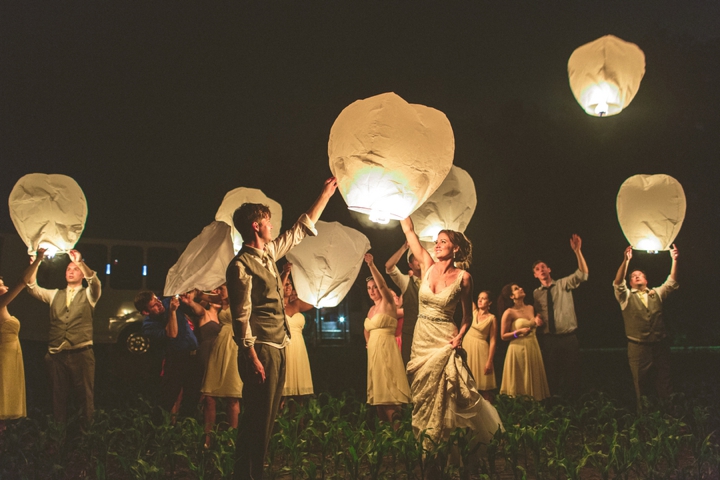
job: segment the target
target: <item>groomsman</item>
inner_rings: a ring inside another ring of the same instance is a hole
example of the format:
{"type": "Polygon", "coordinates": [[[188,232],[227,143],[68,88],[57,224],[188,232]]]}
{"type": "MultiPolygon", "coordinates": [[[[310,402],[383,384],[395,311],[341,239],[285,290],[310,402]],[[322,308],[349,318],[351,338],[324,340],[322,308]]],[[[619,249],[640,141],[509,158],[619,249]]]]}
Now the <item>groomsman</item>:
{"type": "Polygon", "coordinates": [[[398,268],[396,264],[409,247],[406,241],[390,258],[385,265],[386,272],[397,286],[400,288],[403,301],[404,317],[403,317],[401,350],[404,363],[407,365],[410,359],[411,348],[414,330],[417,320],[419,304],[418,292],[421,280],[421,269],[420,262],[410,253],[407,258],[409,270],[407,275],[403,274],[398,268]]]}
{"type": "Polygon", "coordinates": [[[628,344],[628,359],[633,378],[639,409],[641,396],[648,395],[654,391],[661,398],[666,398],[671,394],[670,377],[670,345],[664,324],[663,309],[663,302],[667,296],[678,288],[677,277],[677,269],[678,249],[673,245],[670,253],[672,260],[669,276],[662,285],[649,290],[645,273],[640,270],[632,271],[629,278],[630,290],[625,280],[632,255],[632,246],[627,247],[624,253],[624,257],[613,284],[616,298],[621,307],[628,344]]]}
{"type": "Polygon", "coordinates": [[[582,239],[574,233],[570,240],[570,245],[577,259],[578,267],[574,273],[556,281],[551,276],[551,270],[544,261],[536,261],[533,265],[533,273],[542,285],[534,290],[535,309],[544,321],[544,325],[538,335],[549,385],[551,395],[558,395],[563,391],[574,397],[578,396],[580,389],[580,364],[579,343],[576,335],[577,323],[572,291],[588,279],[588,267],[581,250],[582,239]]]}

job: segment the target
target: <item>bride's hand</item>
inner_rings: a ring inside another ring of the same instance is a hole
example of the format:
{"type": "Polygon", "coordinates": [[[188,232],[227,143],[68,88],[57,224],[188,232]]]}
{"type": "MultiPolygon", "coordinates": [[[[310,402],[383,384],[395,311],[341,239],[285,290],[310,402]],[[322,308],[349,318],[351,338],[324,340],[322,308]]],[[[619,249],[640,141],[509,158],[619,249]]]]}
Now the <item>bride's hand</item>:
{"type": "Polygon", "coordinates": [[[461,347],[462,337],[459,335],[455,337],[449,342],[453,349],[458,349],[456,348],[461,347]]]}

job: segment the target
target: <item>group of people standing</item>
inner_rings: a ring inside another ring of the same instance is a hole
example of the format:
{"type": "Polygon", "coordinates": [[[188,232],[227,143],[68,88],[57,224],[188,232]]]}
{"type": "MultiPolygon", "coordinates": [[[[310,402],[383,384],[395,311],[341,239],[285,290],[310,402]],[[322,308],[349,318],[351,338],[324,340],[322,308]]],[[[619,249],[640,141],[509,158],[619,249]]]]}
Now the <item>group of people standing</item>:
{"type": "MultiPolygon", "coordinates": [[[[137,293],[135,308],[146,315],[142,332],[165,345],[160,407],[177,414],[184,403],[194,410],[203,394],[207,433],[214,423],[216,398],[225,398],[229,425],[238,427],[235,478],[263,479],[264,459],[282,398],[313,394],[307,351],[302,340],[303,312],[313,307],[298,298],[289,280],[292,266],[288,264],[282,274],[275,263],[307,235],[316,235],[315,225],[338,185],[335,177],[325,181],[319,197],[288,231],[274,238],[269,207],[246,202],[234,212],[233,223],[245,242],[227,268],[225,284],[210,292],[195,291],[163,299],[148,291],[137,293]],[[240,397],[245,411],[238,423],[240,397]]],[[[492,303],[490,291],[482,291],[473,303],[473,279],[467,270],[472,260],[472,244],[462,233],[449,230],[439,232],[432,257],[418,240],[409,217],[400,222],[407,241],[385,264],[386,272],[402,292],[396,299],[368,253],[365,258],[371,273],[366,285],[373,304],[365,322],[368,357],[368,402],[378,406],[379,418],[394,423],[400,404],[413,403],[412,427],[430,443],[441,440],[458,427],[475,430],[480,441],[488,441],[503,424],[491,402],[496,384],[493,367],[498,321],[490,311],[492,303]],[[409,248],[407,276],[395,265],[409,248]],[[453,317],[459,304],[462,317],[458,327],[453,317]]],[[[19,322],[8,314],[7,305],[25,287],[36,298],[50,305],[50,338],[46,362],[51,376],[55,418],[64,422],[70,393],[76,397],[88,421],[93,415],[94,358],[92,348],[92,313],[101,293],[100,282],[76,250],[70,252],[66,289],[48,290],[38,286],[35,277],[44,252],[41,248],[17,284],[8,288],[0,279],[0,420],[26,416],[21,352],[17,338],[19,322]]],[[[500,392],[509,395],[528,395],[540,400],[565,389],[575,395],[579,386],[579,347],[572,291],[589,278],[580,237],[574,234],[569,243],[579,262],[575,273],[555,281],[546,262],[536,262],[532,271],[541,284],[534,292],[534,305],[525,304],[525,291],[515,283],[504,286],[498,300],[499,336],[509,343],[500,392]]],[[[671,274],[662,286],[648,291],[645,273],[632,270],[627,286],[625,279],[633,250],[628,246],[614,282],[615,295],[622,309],[628,341],[629,360],[638,398],[654,387],[662,397],[669,393],[669,347],[662,317],[662,302],[677,286],[677,249],[673,245],[671,274]]]]}

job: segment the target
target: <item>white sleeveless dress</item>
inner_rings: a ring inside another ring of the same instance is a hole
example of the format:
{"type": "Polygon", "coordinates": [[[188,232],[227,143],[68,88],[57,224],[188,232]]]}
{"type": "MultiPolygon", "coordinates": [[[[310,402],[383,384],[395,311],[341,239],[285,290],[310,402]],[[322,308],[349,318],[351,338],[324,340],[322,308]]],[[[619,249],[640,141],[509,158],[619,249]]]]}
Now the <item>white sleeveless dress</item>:
{"type": "Polygon", "coordinates": [[[453,321],[453,314],[460,299],[463,271],[458,271],[458,276],[453,283],[437,293],[430,291],[428,277],[431,267],[426,273],[419,291],[419,313],[414,333],[410,361],[406,367],[411,380],[411,388],[413,404],[412,425],[416,436],[425,431],[429,438],[426,446],[431,447],[433,443],[447,438],[455,428],[470,428],[479,434],[480,442],[488,443],[498,428],[503,426],[496,409],[481,396],[472,377],[459,356],[449,343],[458,331],[453,321]]]}

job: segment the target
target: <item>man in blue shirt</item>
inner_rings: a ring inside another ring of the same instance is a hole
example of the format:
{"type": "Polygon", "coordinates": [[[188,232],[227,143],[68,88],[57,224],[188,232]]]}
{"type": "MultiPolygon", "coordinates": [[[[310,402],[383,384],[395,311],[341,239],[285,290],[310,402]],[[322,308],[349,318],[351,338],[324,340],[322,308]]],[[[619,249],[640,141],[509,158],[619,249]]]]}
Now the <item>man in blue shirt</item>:
{"type": "Polygon", "coordinates": [[[193,312],[194,299],[189,295],[170,297],[159,300],[152,291],[140,291],[135,298],[135,308],[146,316],[143,322],[142,333],[152,340],[163,342],[165,349],[159,406],[173,414],[179,413],[181,401],[185,406],[184,413],[193,413],[200,398],[200,388],[202,380],[202,368],[196,356],[198,344],[189,315],[193,312]]]}

